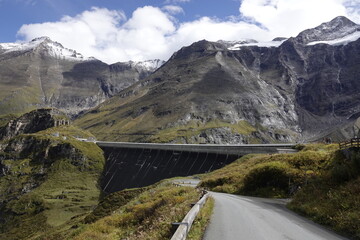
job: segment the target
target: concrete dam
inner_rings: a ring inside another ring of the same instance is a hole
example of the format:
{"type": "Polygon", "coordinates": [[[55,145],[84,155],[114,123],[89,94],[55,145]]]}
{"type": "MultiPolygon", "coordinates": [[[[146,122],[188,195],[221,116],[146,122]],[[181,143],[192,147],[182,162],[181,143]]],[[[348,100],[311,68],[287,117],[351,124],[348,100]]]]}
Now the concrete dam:
{"type": "Polygon", "coordinates": [[[249,153],[277,153],[280,151],[290,151],[295,144],[255,144],[233,145],[205,144],[164,144],[142,143],[100,142],[95,143],[102,148],[105,154],[106,162],[102,182],[102,188],[105,193],[109,193],[129,188],[143,187],[157,182],[163,179],[179,176],[187,176],[212,171],[222,167],[249,153]]]}

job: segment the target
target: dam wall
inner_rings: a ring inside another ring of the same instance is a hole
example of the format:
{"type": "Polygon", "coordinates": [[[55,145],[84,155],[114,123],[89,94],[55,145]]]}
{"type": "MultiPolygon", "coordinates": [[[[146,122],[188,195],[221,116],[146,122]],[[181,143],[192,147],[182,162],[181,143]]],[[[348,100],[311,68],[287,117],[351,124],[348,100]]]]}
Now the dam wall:
{"type": "Polygon", "coordinates": [[[222,167],[249,153],[276,153],[281,149],[290,149],[294,144],[258,144],[236,145],[195,144],[162,144],[140,143],[95,142],[104,150],[106,162],[102,180],[102,188],[105,193],[109,193],[129,188],[143,187],[157,182],[163,179],[179,176],[188,176],[201,173],[209,172],[222,167]]]}

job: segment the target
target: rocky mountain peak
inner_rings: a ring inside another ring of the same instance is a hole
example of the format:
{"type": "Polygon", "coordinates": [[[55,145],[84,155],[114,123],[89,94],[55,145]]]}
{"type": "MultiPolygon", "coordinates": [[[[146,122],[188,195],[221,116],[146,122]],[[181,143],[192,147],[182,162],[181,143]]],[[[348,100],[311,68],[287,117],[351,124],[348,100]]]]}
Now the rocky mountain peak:
{"type": "Polygon", "coordinates": [[[71,49],[66,48],[61,44],[57,42],[50,39],[49,37],[43,36],[44,37],[35,38],[29,42],[15,43],[0,43],[0,54],[11,54],[15,52],[20,53],[32,51],[33,52],[38,52],[42,55],[44,55],[59,59],[74,61],[94,60],[94,58],[86,58],[81,54],[71,49]]]}
{"type": "Polygon", "coordinates": [[[317,27],[310,29],[308,29],[300,33],[295,39],[300,43],[304,44],[308,44],[314,42],[327,41],[331,41],[343,38],[348,36],[352,34],[357,34],[360,30],[360,25],[353,22],[347,18],[342,16],[340,16],[335,18],[329,22],[323,23],[317,27]]]}
{"type": "Polygon", "coordinates": [[[41,36],[43,37],[39,37],[32,40],[29,42],[42,42],[47,41],[52,42],[52,41],[49,37],[45,36],[41,36]]]}
{"type": "Polygon", "coordinates": [[[188,57],[189,55],[198,56],[203,55],[207,53],[222,50],[227,50],[227,49],[223,44],[216,42],[211,42],[206,40],[202,40],[189,45],[191,46],[182,47],[179,51],[175,52],[171,58],[169,59],[188,57]]]}
{"type": "Polygon", "coordinates": [[[60,43],[52,40],[48,37],[41,37],[30,41],[37,44],[36,48],[42,50],[42,52],[49,55],[49,56],[61,59],[80,61],[85,60],[90,60],[94,58],[89,59],[84,57],[83,55],[79,53],[74,50],[66,48],[60,43]]]}
{"type": "Polygon", "coordinates": [[[280,41],[284,41],[288,39],[284,37],[277,37],[272,40],[273,41],[275,42],[280,41]]]}
{"type": "Polygon", "coordinates": [[[130,66],[139,70],[144,70],[148,71],[153,72],[162,66],[165,62],[164,60],[156,59],[152,59],[154,60],[138,61],[129,61],[128,63],[130,66]]]}
{"type": "Polygon", "coordinates": [[[228,48],[234,47],[236,45],[241,45],[253,43],[257,43],[259,42],[253,39],[242,39],[234,41],[230,41],[220,40],[216,42],[224,45],[228,48]]]}

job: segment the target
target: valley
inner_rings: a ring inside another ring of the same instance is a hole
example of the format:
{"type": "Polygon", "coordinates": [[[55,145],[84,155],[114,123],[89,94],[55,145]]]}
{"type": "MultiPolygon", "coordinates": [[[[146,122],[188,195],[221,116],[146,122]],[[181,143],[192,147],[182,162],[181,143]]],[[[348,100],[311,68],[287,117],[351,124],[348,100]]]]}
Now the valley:
{"type": "MultiPolygon", "coordinates": [[[[296,37],[276,38],[269,42],[247,41],[197,41],[176,51],[166,62],[161,60],[133,61],[108,64],[92,57],[88,58],[46,37],[37,38],[27,43],[0,43],[0,239],[170,239],[175,230],[170,223],[179,223],[205,190],[248,196],[272,198],[292,198],[287,205],[289,209],[352,239],[360,239],[359,198],[360,155],[358,147],[340,150],[337,143],[358,136],[360,111],[360,85],[358,79],[360,72],[360,25],[340,16],[313,28],[302,31],[296,37]],[[197,188],[175,184],[172,177],[196,177],[200,182],[197,188]]],[[[201,216],[194,222],[196,239],[201,239],[211,214],[213,199],[205,207],[208,216],[201,216]]]]}

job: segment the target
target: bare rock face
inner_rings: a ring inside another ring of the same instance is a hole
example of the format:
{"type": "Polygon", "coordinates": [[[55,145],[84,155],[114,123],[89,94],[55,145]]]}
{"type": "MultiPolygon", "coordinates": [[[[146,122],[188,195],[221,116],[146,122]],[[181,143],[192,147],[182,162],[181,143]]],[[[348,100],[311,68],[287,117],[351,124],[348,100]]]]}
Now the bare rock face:
{"type": "Polygon", "coordinates": [[[101,138],[110,140],[176,142],[241,143],[264,142],[289,142],[315,140],[349,124],[360,116],[360,84],[358,80],[360,73],[360,26],[343,17],[339,17],[318,27],[301,32],[296,38],[280,39],[266,47],[260,43],[236,42],[237,47],[233,48],[231,43],[222,41],[216,42],[200,41],[179,50],[157,71],[142,81],[132,86],[85,116],[86,122],[79,119],[78,123],[94,132],[101,138]],[[239,127],[240,122],[246,122],[250,127],[239,127]],[[107,115],[103,114],[101,109],[106,109],[107,115]]]}
{"type": "Polygon", "coordinates": [[[66,115],[62,112],[56,109],[39,109],[32,111],[23,115],[15,120],[11,120],[8,124],[0,129],[0,140],[4,140],[9,139],[21,134],[34,133],[59,125],[69,124],[70,121],[66,115]]]}

